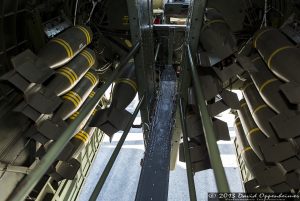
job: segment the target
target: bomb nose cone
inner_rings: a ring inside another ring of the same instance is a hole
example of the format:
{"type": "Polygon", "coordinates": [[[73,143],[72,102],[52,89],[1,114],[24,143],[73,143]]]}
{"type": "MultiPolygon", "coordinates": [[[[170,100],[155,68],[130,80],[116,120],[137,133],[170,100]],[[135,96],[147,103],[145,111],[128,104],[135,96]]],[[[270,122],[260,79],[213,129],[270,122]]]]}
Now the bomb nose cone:
{"type": "Polygon", "coordinates": [[[86,26],[75,26],[66,30],[48,42],[42,50],[38,54],[39,59],[48,65],[50,69],[57,68],[65,64],[71,60],[75,56],[84,48],[89,44],[90,44],[93,36],[90,28],[86,26]]]}

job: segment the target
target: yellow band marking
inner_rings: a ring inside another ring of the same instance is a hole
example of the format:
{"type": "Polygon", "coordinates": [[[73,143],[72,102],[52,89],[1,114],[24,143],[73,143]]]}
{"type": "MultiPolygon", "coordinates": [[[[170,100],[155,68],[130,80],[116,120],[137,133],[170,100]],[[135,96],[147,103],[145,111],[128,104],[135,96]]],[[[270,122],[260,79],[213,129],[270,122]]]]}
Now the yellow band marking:
{"type": "Polygon", "coordinates": [[[78,139],[85,143],[87,140],[86,138],[82,136],[78,133],[73,137],[78,139]]]}
{"type": "Polygon", "coordinates": [[[95,59],[91,53],[89,51],[85,50],[82,52],[85,54],[90,58],[91,62],[91,66],[95,63],[95,59]]]}
{"type": "Polygon", "coordinates": [[[236,127],[240,126],[241,124],[241,122],[240,121],[236,121],[235,123],[236,127]]]}
{"type": "Polygon", "coordinates": [[[89,72],[88,72],[85,74],[89,76],[94,80],[95,84],[97,82],[97,78],[96,77],[93,73],[89,72]]]}
{"type": "Polygon", "coordinates": [[[120,78],[122,79],[119,79],[115,82],[118,83],[124,83],[129,85],[133,88],[136,93],[137,91],[137,86],[136,82],[130,79],[126,78],[120,78]]]}
{"type": "Polygon", "coordinates": [[[131,40],[130,42],[128,39],[125,39],[124,41],[127,46],[127,47],[131,48],[132,46],[131,40]]]}
{"type": "Polygon", "coordinates": [[[98,80],[93,73],[89,72],[87,72],[84,77],[85,77],[91,81],[92,85],[95,85],[96,84],[98,80]]]}
{"type": "Polygon", "coordinates": [[[273,78],[271,79],[270,79],[264,82],[259,89],[260,92],[262,92],[265,87],[271,83],[276,81],[279,79],[273,78]]]}
{"type": "Polygon", "coordinates": [[[65,95],[62,97],[66,100],[67,100],[71,101],[74,105],[76,108],[78,105],[78,104],[73,98],[66,95],[65,95]]]}
{"type": "Polygon", "coordinates": [[[97,109],[94,109],[92,113],[93,117],[96,113],[97,111],[97,109]]]}
{"type": "Polygon", "coordinates": [[[77,74],[73,71],[74,70],[68,67],[62,67],[71,73],[75,79],[76,81],[78,78],[77,74]]]}
{"type": "Polygon", "coordinates": [[[79,111],[77,111],[73,114],[76,115],[80,114],[79,113],[79,111]]]}
{"type": "Polygon", "coordinates": [[[244,107],[248,104],[246,103],[247,102],[243,103],[242,102],[241,107],[244,107]]]}
{"type": "Polygon", "coordinates": [[[77,74],[70,68],[68,67],[63,67],[59,69],[58,72],[61,73],[63,72],[69,75],[70,77],[71,78],[72,78],[74,84],[77,80],[78,78],[77,74]]]}
{"type": "Polygon", "coordinates": [[[247,151],[253,150],[252,151],[254,150],[249,146],[249,147],[244,148],[241,152],[241,154],[245,153],[247,151]]]}
{"type": "Polygon", "coordinates": [[[83,130],[81,130],[80,133],[84,135],[88,138],[89,136],[89,134],[83,130]]]}
{"type": "Polygon", "coordinates": [[[95,94],[95,91],[92,91],[89,95],[90,98],[93,98],[95,94]]]}
{"type": "Polygon", "coordinates": [[[91,62],[87,55],[86,54],[81,52],[80,55],[82,55],[82,56],[86,58],[84,59],[86,59],[88,63],[88,67],[91,67],[91,62]]]}
{"type": "Polygon", "coordinates": [[[258,128],[254,128],[250,130],[247,134],[247,136],[259,131],[262,131],[258,128]]]}
{"type": "Polygon", "coordinates": [[[60,44],[62,46],[63,46],[67,53],[69,58],[73,57],[74,55],[73,51],[70,45],[64,40],[59,38],[55,38],[50,41],[53,42],[60,44]]]}
{"type": "Polygon", "coordinates": [[[72,117],[77,117],[79,114],[80,113],[75,113],[70,117],[74,116],[72,117]]]}
{"type": "Polygon", "coordinates": [[[66,72],[59,71],[58,73],[62,75],[68,79],[71,85],[75,84],[74,83],[73,79],[72,78],[69,74],[65,73],[66,72]]]}
{"type": "Polygon", "coordinates": [[[87,133],[81,130],[78,134],[79,135],[86,139],[87,140],[89,136],[88,135],[87,133]]]}
{"type": "Polygon", "coordinates": [[[296,48],[293,46],[286,46],[279,48],[272,53],[269,58],[267,62],[268,67],[271,69],[271,62],[274,56],[278,54],[280,52],[287,49],[296,48]]]}
{"type": "Polygon", "coordinates": [[[265,29],[265,30],[259,33],[256,37],[253,42],[254,42],[254,46],[256,49],[257,45],[257,40],[265,33],[272,30],[273,29],[265,29]]]}
{"type": "Polygon", "coordinates": [[[264,108],[265,108],[269,107],[265,104],[264,104],[262,105],[261,105],[257,107],[253,110],[252,115],[253,115],[260,110],[264,108]]]}
{"type": "Polygon", "coordinates": [[[71,94],[67,94],[63,96],[63,98],[69,100],[73,102],[76,107],[78,106],[80,102],[77,102],[79,101],[75,98],[77,97],[75,97],[71,94]]]}
{"type": "Polygon", "coordinates": [[[86,142],[87,142],[89,138],[89,134],[82,130],[78,132],[74,137],[81,140],[81,141],[86,142]]]}
{"type": "Polygon", "coordinates": [[[79,101],[77,102],[81,102],[81,98],[77,93],[73,91],[69,91],[68,94],[70,94],[75,97],[77,97],[75,98],[79,101]]]}
{"type": "Polygon", "coordinates": [[[85,79],[86,77],[92,84],[93,86],[94,84],[94,80],[89,76],[85,75],[85,79]]]}
{"type": "Polygon", "coordinates": [[[90,66],[94,65],[95,61],[94,57],[90,54],[91,53],[86,50],[83,50],[80,54],[85,57],[85,58],[88,62],[89,63],[89,67],[92,67],[90,66]]]}
{"type": "Polygon", "coordinates": [[[70,119],[72,120],[76,119],[76,118],[79,114],[78,110],[76,113],[75,111],[75,113],[71,115],[70,119]]]}
{"type": "Polygon", "coordinates": [[[69,91],[68,93],[63,96],[63,98],[71,101],[75,106],[76,108],[81,102],[81,97],[76,93],[72,91],[69,91]]]}
{"type": "Polygon", "coordinates": [[[223,20],[221,19],[217,19],[215,20],[211,20],[206,22],[203,28],[204,29],[208,26],[214,23],[222,23],[226,24],[227,23],[223,20]]]}
{"type": "Polygon", "coordinates": [[[87,29],[84,27],[80,26],[76,26],[76,28],[80,29],[84,34],[86,38],[87,43],[88,45],[91,41],[91,38],[89,33],[87,29]]]}

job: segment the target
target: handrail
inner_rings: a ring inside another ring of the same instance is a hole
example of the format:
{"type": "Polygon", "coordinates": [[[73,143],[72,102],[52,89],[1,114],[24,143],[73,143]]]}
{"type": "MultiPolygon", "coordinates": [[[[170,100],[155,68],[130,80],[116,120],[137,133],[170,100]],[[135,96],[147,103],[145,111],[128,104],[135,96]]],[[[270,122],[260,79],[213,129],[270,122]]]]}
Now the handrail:
{"type": "Polygon", "coordinates": [[[210,162],[215,176],[217,187],[219,192],[230,192],[228,182],[225,173],[224,167],[223,167],[218,146],[211,119],[208,112],[207,107],[201,86],[199,77],[195,67],[191,52],[190,46],[186,43],[188,57],[189,59],[192,77],[194,82],[194,86],[197,104],[201,117],[206,143],[210,159],[210,162]]]}
{"type": "Polygon", "coordinates": [[[107,178],[116,159],[120,151],[122,146],[124,143],[126,138],[137,115],[139,111],[141,105],[144,99],[144,95],[140,100],[125,129],[119,141],[110,158],[99,180],[97,183],[95,188],[92,194],[89,199],[89,201],[96,201],[99,194],[107,178]]]}
{"type": "Polygon", "coordinates": [[[187,175],[189,191],[190,201],[197,201],[195,186],[193,173],[192,170],[190,153],[188,143],[188,136],[186,124],[186,116],[185,111],[183,107],[182,97],[180,97],[179,100],[179,106],[181,122],[181,126],[183,135],[184,156],[185,158],[187,175]]]}
{"type": "Polygon", "coordinates": [[[90,112],[99,102],[102,96],[114,80],[120,76],[125,66],[132,57],[138,51],[140,46],[140,42],[138,42],[131,50],[127,56],[121,61],[119,66],[112,74],[106,82],[96,91],[95,95],[87,105],[83,107],[82,111],[72,123],[68,127],[62,134],[60,138],[56,141],[53,144],[48,151],[34,169],[20,182],[16,188],[9,197],[7,201],[18,201],[25,200],[27,195],[29,194],[38,182],[46,172],[62,151],[75,132],[77,128],[80,124],[90,112]]]}

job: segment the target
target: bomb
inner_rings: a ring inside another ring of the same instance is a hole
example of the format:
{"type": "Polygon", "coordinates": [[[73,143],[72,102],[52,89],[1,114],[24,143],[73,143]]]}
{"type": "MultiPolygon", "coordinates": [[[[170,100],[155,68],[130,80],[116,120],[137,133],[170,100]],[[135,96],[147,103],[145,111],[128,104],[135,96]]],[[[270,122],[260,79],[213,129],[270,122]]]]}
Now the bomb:
{"type": "MultiPolygon", "coordinates": [[[[188,146],[191,159],[191,165],[194,173],[200,171],[208,169],[212,168],[211,167],[210,160],[205,140],[202,124],[201,120],[199,115],[193,111],[189,111],[188,113],[187,111],[186,123],[188,138],[189,136],[188,146]]],[[[179,161],[184,162],[186,162],[184,152],[184,148],[183,143],[180,143],[179,150],[179,161]]]]}
{"type": "Polygon", "coordinates": [[[245,99],[240,100],[241,108],[238,112],[241,124],[244,130],[247,139],[251,147],[260,159],[266,162],[276,163],[294,156],[296,153],[293,146],[287,141],[279,142],[277,138],[268,138],[260,129],[256,124],[252,117],[251,113],[245,100],[245,99]]]}
{"type": "Polygon", "coordinates": [[[62,104],[56,112],[53,118],[54,121],[58,119],[62,119],[65,120],[71,116],[72,114],[76,112],[86,99],[89,95],[93,89],[98,83],[99,79],[98,76],[94,70],[90,69],[78,83],[73,89],[63,96],[62,97],[63,101],[64,100],[62,104]]]}
{"type": "Polygon", "coordinates": [[[258,72],[250,72],[250,76],[258,91],[265,103],[274,110],[277,114],[291,112],[291,106],[283,95],[280,90],[280,85],[284,84],[281,80],[277,79],[267,67],[265,63],[261,57],[257,54],[252,55],[252,60],[253,64],[257,67],[258,72]]]}
{"type": "Polygon", "coordinates": [[[64,179],[70,179],[70,180],[74,179],[81,165],[81,164],[77,159],[78,156],[84,147],[85,147],[89,140],[95,132],[95,128],[88,128],[87,126],[81,130],[77,133],[74,136],[67,145],[61,153],[63,153],[59,156],[58,160],[59,159],[63,158],[63,160],[58,162],[54,170],[50,173],[51,177],[55,179],[56,181],[60,181],[64,179]]]}
{"type": "Polygon", "coordinates": [[[137,91],[137,87],[135,75],[135,69],[133,63],[129,63],[125,68],[120,78],[115,81],[115,85],[113,89],[112,102],[109,108],[101,110],[98,110],[91,122],[90,127],[97,127],[109,136],[112,137],[114,133],[118,132],[119,130],[123,130],[127,124],[129,119],[130,119],[131,115],[125,108],[130,104],[136,95],[137,91]]]}
{"type": "MultiPolygon", "coordinates": [[[[59,181],[63,179],[74,179],[75,176],[77,172],[80,167],[80,162],[76,159],[84,147],[85,147],[89,140],[95,132],[96,128],[92,127],[94,128],[89,127],[89,124],[92,118],[95,114],[97,110],[97,106],[96,105],[93,111],[88,115],[87,115],[86,119],[82,121],[81,125],[80,125],[75,133],[77,134],[75,134],[64,148],[64,149],[61,153],[57,159],[60,160],[53,171],[50,175],[56,180],[59,181]]],[[[66,121],[71,122],[75,119],[76,119],[79,114],[81,107],[78,111],[71,116],[71,117],[66,121]]],[[[95,93],[93,90],[84,104],[87,104],[94,95],[95,93]]]]}
{"type": "Polygon", "coordinates": [[[248,82],[244,88],[243,89],[243,94],[244,96],[251,113],[254,120],[260,129],[267,137],[276,139],[277,138],[276,134],[271,126],[269,122],[269,120],[275,116],[276,116],[276,113],[268,107],[268,105],[263,101],[258,92],[253,82],[248,82]]]}
{"type": "Polygon", "coordinates": [[[41,59],[49,68],[54,69],[59,67],[67,63],[92,41],[92,36],[93,38],[92,32],[90,28],[86,26],[76,26],[69,28],[61,33],[57,36],[48,42],[40,51],[37,55],[40,61],[41,59]]]}
{"type": "MultiPolygon", "coordinates": [[[[66,121],[66,122],[70,124],[71,123],[79,116],[83,109],[90,101],[94,96],[95,94],[95,88],[89,95],[88,97],[77,111],[70,116],[66,121]]],[[[86,122],[90,122],[90,118],[99,110],[100,106],[95,106],[93,110],[90,111],[82,121],[75,132],[76,133],[80,131],[80,130],[84,128],[84,126],[88,123],[86,122]]]]}
{"type": "Polygon", "coordinates": [[[73,59],[64,66],[59,68],[56,72],[55,76],[54,77],[49,83],[46,87],[47,91],[49,91],[49,93],[53,93],[58,96],[60,96],[64,94],[73,88],[85,74],[95,63],[95,55],[94,51],[88,48],[86,48],[73,59]]]}
{"type": "Polygon", "coordinates": [[[202,46],[207,52],[215,54],[218,58],[222,60],[223,59],[233,54],[234,50],[236,46],[236,41],[234,36],[228,25],[225,21],[221,14],[215,9],[213,8],[208,8],[206,12],[206,21],[204,21],[203,27],[200,34],[200,41],[202,46]]]}
{"type": "Polygon", "coordinates": [[[284,81],[289,82],[293,82],[300,83],[300,68],[299,70],[300,62],[300,50],[283,35],[278,29],[268,27],[260,30],[255,34],[253,42],[254,47],[258,50],[264,60],[269,68],[276,76],[284,81]]]}
{"type": "Polygon", "coordinates": [[[240,153],[244,161],[246,166],[249,170],[250,172],[257,181],[260,186],[260,188],[263,187],[274,185],[285,181],[285,175],[284,177],[285,172],[279,167],[281,166],[273,165],[266,165],[256,154],[252,148],[249,144],[242,126],[241,122],[239,118],[238,117],[235,121],[234,126],[238,146],[240,146],[241,151],[240,153]]]}

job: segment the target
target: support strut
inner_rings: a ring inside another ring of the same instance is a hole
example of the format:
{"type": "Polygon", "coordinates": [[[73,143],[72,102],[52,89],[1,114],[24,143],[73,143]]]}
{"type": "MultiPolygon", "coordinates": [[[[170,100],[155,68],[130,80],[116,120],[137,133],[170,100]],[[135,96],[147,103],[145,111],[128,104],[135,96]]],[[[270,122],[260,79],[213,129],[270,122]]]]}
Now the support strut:
{"type": "Polygon", "coordinates": [[[123,145],[133,123],[140,109],[140,107],[144,99],[144,95],[140,100],[139,103],[136,108],[123,133],[119,141],[110,158],[94,190],[90,198],[89,197],[89,201],[95,201],[97,198],[106,180],[115,161],[121,149],[122,145],[123,145]]]}
{"type": "Polygon", "coordinates": [[[211,165],[213,169],[216,181],[217,187],[219,192],[230,192],[228,182],[225,173],[224,167],[223,167],[218,146],[211,119],[208,112],[207,107],[203,93],[200,83],[200,80],[194,64],[191,52],[190,46],[188,44],[187,47],[187,52],[191,70],[193,72],[191,72],[194,84],[195,90],[196,100],[198,108],[199,109],[203,127],[205,137],[208,151],[210,159],[211,165]]]}
{"type": "Polygon", "coordinates": [[[181,121],[182,132],[183,136],[184,154],[185,159],[186,163],[186,167],[188,183],[189,191],[190,201],[197,201],[195,186],[194,181],[194,177],[191,164],[191,160],[188,142],[188,136],[186,124],[186,115],[185,111],[183,107],[183,102],[181,97],[179,100],[180,117],[181,121]]]}

